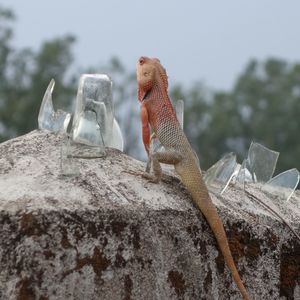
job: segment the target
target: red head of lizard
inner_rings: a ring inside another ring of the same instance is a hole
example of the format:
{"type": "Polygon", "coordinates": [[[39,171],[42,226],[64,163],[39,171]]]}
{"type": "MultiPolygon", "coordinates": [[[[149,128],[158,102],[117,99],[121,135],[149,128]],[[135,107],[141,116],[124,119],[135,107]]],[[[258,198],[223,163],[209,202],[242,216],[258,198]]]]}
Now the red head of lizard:
{"type": "Polygon", "coordinates": [[[165,91],[167,94],[168,84],[168,79],[166,71],[157,58],[150,58],[143,56],[137,61],[137,71],[138,93],[138,98],[141,102],[147,92],[151,90],[155,85],[158,85],[160,89],[165,91]]]}

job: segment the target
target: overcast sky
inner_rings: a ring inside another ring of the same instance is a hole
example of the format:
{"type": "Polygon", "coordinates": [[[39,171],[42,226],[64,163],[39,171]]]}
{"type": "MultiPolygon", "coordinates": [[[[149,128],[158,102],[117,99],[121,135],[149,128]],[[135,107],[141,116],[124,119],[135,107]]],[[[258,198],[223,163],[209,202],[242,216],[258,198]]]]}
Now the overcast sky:
{"type": "Polygon", "coordinates": [[[33,0],[1,0],[2,5],[14,9],[18,19],[15,25],[15,45],[19,47],[31,47],[36,49],[44,40],[70,33],[74,34],[78,39],[74,49],[77,65],[84,67],[103,64],[113,56],[118,56],[128,68],[134,70],[136,60],[142,55],[158,57],[167,69],[171,84],[175,82],[182,82],[186,84],[200,80],[210,87],[220,89],[229,89],[238,75],[250,58],[263,59],[270,56],[283,58],[292,62],[300,61],[300,0],[277,1],[271,0],[259,0],[245,1],[237,0],[215,1],[189,1],[153,0],[149,1],[119,0],[85,0],[68,1],[60,0],[43,1],[33,0]]]}

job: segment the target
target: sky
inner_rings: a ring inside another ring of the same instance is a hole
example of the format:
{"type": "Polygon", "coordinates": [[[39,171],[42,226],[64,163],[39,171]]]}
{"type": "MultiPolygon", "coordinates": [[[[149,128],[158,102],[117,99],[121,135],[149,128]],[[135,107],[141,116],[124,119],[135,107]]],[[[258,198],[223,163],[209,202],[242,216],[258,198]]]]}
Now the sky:
{"type": "Polygon", "coordinates": [[[271,57],[283,58],[291,62],[300,61],[300,0],[277,1],[271,0],[259,0],[245,1],[237,0],[217,1],[187,0],[183,1],[159,0],[146,1],[130,0],[89,0],[85,1],[55,0],[48,1],[26,0],[2,0],[0,5],[13,9],[17,17],[14,42],[16,47],[30,47],[37,50],[43,41],[70,33],[75,35],[77,39],[74,50],[76,64],[80,67],[98,66],[107,63],[112,56],[118,56],[129,70],[134,70],[137,59],[142,55],[159,58],[167,70],[171,84],[178,82],[188,85],[195,82],[200,81],[210,88],[227,90],[231,88],[236,78],[251,58],[262,60],[271,57]]]}

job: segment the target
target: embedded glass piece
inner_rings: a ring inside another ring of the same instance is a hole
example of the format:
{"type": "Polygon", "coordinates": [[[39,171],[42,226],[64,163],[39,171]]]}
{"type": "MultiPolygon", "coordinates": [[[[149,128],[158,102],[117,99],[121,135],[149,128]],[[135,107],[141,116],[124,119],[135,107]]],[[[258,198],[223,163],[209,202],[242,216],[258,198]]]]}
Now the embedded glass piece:
{"type": "Polygon", "coordinates": [[[98,146],[93,146],[77,143],[73,141],[70,135],[66,134],[63,137],[62,141],[60,157],[60,162],[61,174],[67,176],[74,176],[79,175],[80,171],[79,170],[79,162],[78,158],[85,158],[83,159],[90,158],[88,159],[99,158],[105,156],[105,149],[98,146]]]}
{"type": "Polygon", "coordinates": [[[245,180],[246,168],[246,161],[248,160],[244,159],[241,165],[239,163],[235,171],[236,175],[235,178],[235,182],[237,182],[243,184],[244,184],[245,180]]]}
{"type": "Polygon", "coordinates": [[[184,121],[184,101],[182,100],[178,100],[176,103],[175,109],[176,111],[177,118],[180,124],[182,129],[183,129],[184,121]]]}
{"type": "Polygon", "coordinates": [[[43,130],[44,129],[49,130],[55,132],[66,132],[72,115],[61,110],[54,111],[52,98],[52,94],[55,84],[54,78],[52,79],[49,84],[44,95],[40,109],[38,119],[38,125],[39,129],[43,130]]]}
{"type": "Polygon", "coordinates": [[[112,82],[107,75],[99,74],[85,74],[80,77],[80,79],[76,101],[75,115],[73,121],[73,137],[74,141],[85,144],[95,146],[99,146],[103,147],[110,144],[112,139],[113,133],[114,113],[112,99],[112,82]]]}
{"type": "Polygon", "coordinates": [[[206,171],[203,177],[205,182],[207,185],[209,190],[212,190],[217,192],[221,194],[225,191],[233,176],[237,165],[236,159],[236,155],[233,153],[228,153],[210,168],[206,171]]]}
{"type": "Polygon", "coordinates": [[[297,187],[299,183],[300,176],[299,171],[295,168],[288,170],[279,174],[270,180],[262,186],[262,190],[271,194],[279,196],[279,198],[288,201],[294,192],[297,187]]]}
{"type": "Polygon", "coordinates": [[[84,111],[78,119],[77,124],[77,126],[74,126],[73,131],[73,140],[79,143],[91,146],[100,146],[104,148],[104,142],[102,133],[97,121],[97,116],[95,112],[91,111],[84,111]]]}
{"type": "Polygon", "coordinates": [[[75,176],[79,174],[79,169],[74,158],[71,154],[71,143],[72,143],[71,139],[69,135],[64,135],[62,141],[60,157],[60,164],[61,174],[65,176],[75,176]]]}
{"type": "Polygon", "coordinates": [[[124,147],[124,143],[122,133],[119,125],[116,119],[114,119],[113,124],[112,135],[111,139],[108,140],[106,146],[118,149],[121,151],[123,151],[124,147]]]}
{"type": "Polygon", "coordinates": [[[248,153],[247,164],[247,168],[250,172],[252,177],[252,181],[257,182],[265,182],[269,181],[272,177],[274,173],[276,166],[279,154],[279,152],[274,151],[267,148],[260,144],[252,142],[249,149],[248,153]]]}
{"type": "MultiPolygon", "coordinates": [[[[158,139],[159,138],[153,138],[151,139],[150,148],[150,152],[153,153],[161,151],[164,151],[165,148],[163,147],[158,139]]],[[[151,161],[148,156],[148,160],[146,166],[145,172],[149,173],[151,169],[151,161]]]]}
{"type": "Polygon", "coordinates": [[[248,160],[246,159],[244,159],[241,165],[238,165],[235,172],[236,176],[235,181],[240,183],[243,184],[246,182],[253,182],[253,180],[251,172],[249,171],[249,167],[248,160]]]}

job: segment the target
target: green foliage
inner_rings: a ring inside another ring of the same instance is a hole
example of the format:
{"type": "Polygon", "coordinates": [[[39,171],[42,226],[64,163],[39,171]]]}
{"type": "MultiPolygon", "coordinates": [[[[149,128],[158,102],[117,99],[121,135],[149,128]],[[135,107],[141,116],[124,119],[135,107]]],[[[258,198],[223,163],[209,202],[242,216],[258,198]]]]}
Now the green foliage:
{"type": "Polygon", "coordinates": [[[55,93],[54,97],[61,107],[69,106],[76,91],[76,86],[73,79],[68,79],[66,75],[72,63],[71,47],[75,39],[71,36],[67,36],[51,40],[44,43],[36,53],[28,49],[15,50],[11,45],[12,31],[10,24],[13,20],[13,13],[7,10],[0,10],[0,83],[0,141],[25,133],[37,128],[37,118],[41,101],[47,86],[51,78],[55,78],[56,82],[55,93]]]}
{"type": "Polygon", "coordinates": [[[0,86],[4,85],[6,84],[5,79],[5,74],[7,71],[7,65],[9,57],[10,52],[12,51],[10,43],[13,33],[11,26],[9,25],[15,18],[13,12],[9,10],[4,9],[0,7],[0,61],[0,86]]]}
{"type": "Polygon", "coordinates": [[[299,117],[300,113],[300,64],[289,64],[282,60],[274,59],[269,59],[260,64],[258,62],[252,61],[238,80],[231,94],[231,98],[236,107],[240,126],[236,136],[243,137],[246,141],[255,140],[265,145],[282,153],[277,166],[281,169],[286,168],[299,167],[300,149],[299,131],[300,127],[299,117]]]}
{"type": "Polygon", "coordinates": [[[251,60],[237,80],[231,92],[215,92],[205,108],[199,103],[208,103],[199,95],[195,98],[187,94],[185,98],[189,107],[186,112],[186,126],[191,142],[201,154],[200,160],[203,167],[207,168],[221,157],[223,153],[232,151],[238,154],[241,159],[246,156],[251,141],[259,142],[269,148],[281,152],[277,166],[280,171],[295,167],[300,168],[300,141],[299,136],[300,124],[299,120],[300,112],[300,64],[289,64],[283,60],[275,59],[269,59],[263,62],[251,60]],[[199,121],[194,117],[198,112],[199,121]],[[199,125],[204,123],[204,127],[199,125]],[[191,129],[194,125],[195,130],[191,129]]]}

